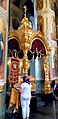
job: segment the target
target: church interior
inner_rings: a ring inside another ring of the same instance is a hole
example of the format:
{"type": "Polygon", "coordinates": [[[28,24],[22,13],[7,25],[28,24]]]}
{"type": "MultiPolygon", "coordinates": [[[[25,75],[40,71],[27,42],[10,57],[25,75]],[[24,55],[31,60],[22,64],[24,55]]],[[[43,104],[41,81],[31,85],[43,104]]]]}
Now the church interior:
{"type": "Polygon", "coordinates": [[[9,118],[16,119],[22,119],[22,112],[20,102],[20,94],[18,90],[18,89],[23,82],[23,76],[27,75],[29,79],[32,86],[31,95],[32,95],[30,107],[30,119],[43,119],[57,119],[58,117],[58,89],[57,84],[58,86],[58,0],[0,0],[0,119],[11,119],[9,118]],[[15,114],[14,112],[14,108],[16,108],[15,114]]]}

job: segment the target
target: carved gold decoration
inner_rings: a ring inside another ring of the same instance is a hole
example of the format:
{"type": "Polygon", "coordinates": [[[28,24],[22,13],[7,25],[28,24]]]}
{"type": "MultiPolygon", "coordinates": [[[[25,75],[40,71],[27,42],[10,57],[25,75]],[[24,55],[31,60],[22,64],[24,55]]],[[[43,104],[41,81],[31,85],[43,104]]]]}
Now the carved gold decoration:
{"type": "Polygon", "coordinates": [[[23,59],[19,59],[19,74],[21,74],[21,70],[23,67],[23,59]]]}
{"type": "Polygon", "coordinates": [[[51,91],[50,81],[48,80],[46,80],[45,83],[44,90],[46,94],[50,93],[51,91]]]}
{"type": "Polygon", "coordinates": [[[45,86],[44,87],[45,93],[50,93],[51,92],[50,79],[50,66],[48,62],[48,56],[49,58],[48,54],[45,58],[44,68],[45,74],[45,86]]]}
{"type": "Polygon", "coordinates": [[[28,75],[29,63],[27,55],[28,50],[30,49],[31,41],[29,40],[30,36],[31,38],[32,32],[33,31],[29,24],[28,18],[26,18],[26,11],[27,9],[25,5],[24,7],[25,11],[24,9],[25,13],[24,18],[22,20],[22,24],[19,28],[17,32],[18,35],[19,33],[19,38],[20,46],[23,51],[24,55],[23,60],[23,73],[24,75],[28,75]],[[21,34],[21,35],[20,36],[20,34],[21,34]]]}
{"type": "Polygon", "coordinates": [[[21,67],[22,69],[23,65],[23,60],[22,59],[20,60],[19,58],[19,67],[21,67]]]}
{"type": "Polygon", "coordinates": [[[10,68],[11,65],[11,58],[9,56],[7,63],[10,68]]]}

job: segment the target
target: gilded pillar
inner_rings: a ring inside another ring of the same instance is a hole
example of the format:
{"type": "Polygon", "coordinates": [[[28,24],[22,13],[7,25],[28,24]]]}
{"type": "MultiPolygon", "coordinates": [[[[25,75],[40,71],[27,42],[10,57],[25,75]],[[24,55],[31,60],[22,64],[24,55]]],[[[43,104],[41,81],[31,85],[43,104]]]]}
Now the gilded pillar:
{"type": "Polygon", "coordinates": [[[22,52],[24,52],[23,65],[23,73],[24,75],[28,75],[29,63],[27,55],[28,50],[26,49],[22,52]]]}
{"type": "Polygon", "coordinates": [[[48,53],[45,58],[44,68],[45,74],[45,86],[44,87],[45,93],[49,93],[51,91],[50,88],[51,88],[50,85],[50,66],[48,62],[48,57],[49,59],[48,53]]]}

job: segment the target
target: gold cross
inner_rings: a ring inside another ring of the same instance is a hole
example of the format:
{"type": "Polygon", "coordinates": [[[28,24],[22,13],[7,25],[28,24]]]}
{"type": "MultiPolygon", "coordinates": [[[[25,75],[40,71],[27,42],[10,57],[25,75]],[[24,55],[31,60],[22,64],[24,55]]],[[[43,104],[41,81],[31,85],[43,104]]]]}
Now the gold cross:
{"type": "Polygon", "coordinates": [[[25,16],[26,18],[26,14],[27,8],[28,7],[24,6],[25,16]]]}

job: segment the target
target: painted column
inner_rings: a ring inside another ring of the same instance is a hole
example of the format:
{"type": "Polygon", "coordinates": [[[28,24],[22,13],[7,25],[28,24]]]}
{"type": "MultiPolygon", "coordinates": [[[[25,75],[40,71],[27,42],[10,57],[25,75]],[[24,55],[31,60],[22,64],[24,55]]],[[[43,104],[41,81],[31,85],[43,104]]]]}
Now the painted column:
{"type": "Polygon", "coordinates": [[[8,29],[8,14],[9,0],[2,0],[4,1],[1,0],[0,3],[0,119],[4,119],[5,117],[5,102],[6,88],[6,75],[7,71],[6,73],[7,69],[6,71],[7,67],[7,62],[6,64],[7,60],[7,43],[8,29]]]}

